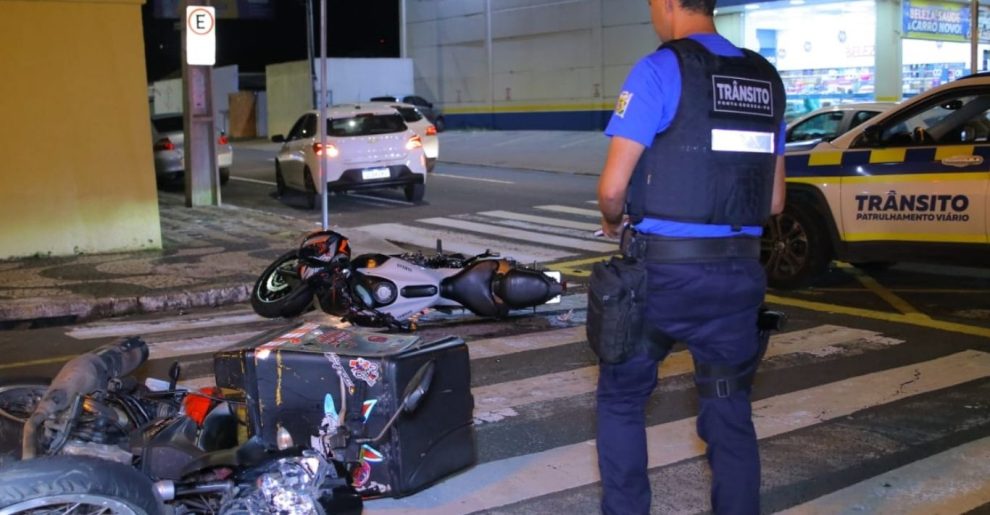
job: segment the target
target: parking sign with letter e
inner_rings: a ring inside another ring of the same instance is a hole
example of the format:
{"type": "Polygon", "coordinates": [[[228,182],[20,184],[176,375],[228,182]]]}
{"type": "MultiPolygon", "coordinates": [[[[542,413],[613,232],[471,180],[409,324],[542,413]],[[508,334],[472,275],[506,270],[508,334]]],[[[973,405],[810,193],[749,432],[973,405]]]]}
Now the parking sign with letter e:
{"type": "Polygon", "coordinates": [[[200,65],[211,66],[215,64],[216,48],[216,23],[215,8],[208,6],[187,6],[186,11],[186,62],[190,65],[200,65]]]}

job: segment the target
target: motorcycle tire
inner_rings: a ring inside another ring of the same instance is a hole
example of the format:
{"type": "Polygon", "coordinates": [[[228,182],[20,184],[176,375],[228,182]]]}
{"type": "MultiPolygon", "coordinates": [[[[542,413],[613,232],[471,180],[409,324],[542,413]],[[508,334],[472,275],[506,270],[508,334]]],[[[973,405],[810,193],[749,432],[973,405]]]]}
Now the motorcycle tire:
{"type": "Polygon", "coordinates": [[[0,466],[16,461],[20,459],[23,425],[48,388],[48,381],[41,379],[13,379],[9,381],[0,382],[0,466]]]}
{"type": "Polygon", "coordinates": [[[252,290],[251,303],[253,310],[259,315],[266,318],[290,318],[300,315],[311,305],[314,295],[313,289],[299,278],[296,273],[298,258],[298,251],[294,250],[284,254],[278,258],[265,269],[259,277],[252,290]]]}
{"type": "Polygon", "coordinates": [[[0,512],[11,515],[33,513],[60,513],[74,506],[72,513],[102,513],[120,515],[157,515],[165,513],[165,507],[156,493],[151,479],[130,466],[97,458],[77,456],[52,456],[17,462],[0,471],[0,512]]]}

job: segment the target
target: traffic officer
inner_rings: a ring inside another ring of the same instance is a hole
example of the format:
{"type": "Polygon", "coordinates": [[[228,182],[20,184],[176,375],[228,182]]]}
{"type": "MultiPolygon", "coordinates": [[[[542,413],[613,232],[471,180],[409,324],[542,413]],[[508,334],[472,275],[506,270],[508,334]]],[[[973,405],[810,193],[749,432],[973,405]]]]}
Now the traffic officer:
{"type": "Polygon", "coordinates": [[[601,363],[597,395],[597,447],[603,491],[602,511],[607,514],[649,514],[651,499],[645,429],[645,405],[657,383],[657,367],[675,340],[686,344],[695,362],[695,380],[699,396],[698,434],[707,444],[707,458],[712,471],[712,508],[715,513],[759,513],[760,467],[757,440],[751,417],[750,382],[761,353],[756,320],[765,295],[766,279],[759,261],[761,227],[769,215],[781,212],[784,199],[784,92],[778,73],[762,56],[737,47],[715,32],[713,13],[716,0],[650,0],[651,20],[664,45],[638,62],[628,76],[607,129],[611,141],[597,191],[604,234],[623,238],[623,253],[646,259],[647,289],[644,330],[648,343],[620,364],[601,363]]]}

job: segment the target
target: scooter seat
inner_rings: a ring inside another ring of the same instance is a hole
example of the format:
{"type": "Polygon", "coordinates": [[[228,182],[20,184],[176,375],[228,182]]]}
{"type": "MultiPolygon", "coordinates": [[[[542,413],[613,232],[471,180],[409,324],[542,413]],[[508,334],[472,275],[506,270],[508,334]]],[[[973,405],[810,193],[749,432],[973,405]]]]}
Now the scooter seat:
{"type": "Polygon", "coordinates": [[[440,286],[440,292],[441,296],[459,303],[480,316],[493,317],[501,317],[507,314],[508,308],[493,295],[492,280],[500,266],[501,260],[480,260],[471,264],[454,275],[443,279],[440,286]]]}

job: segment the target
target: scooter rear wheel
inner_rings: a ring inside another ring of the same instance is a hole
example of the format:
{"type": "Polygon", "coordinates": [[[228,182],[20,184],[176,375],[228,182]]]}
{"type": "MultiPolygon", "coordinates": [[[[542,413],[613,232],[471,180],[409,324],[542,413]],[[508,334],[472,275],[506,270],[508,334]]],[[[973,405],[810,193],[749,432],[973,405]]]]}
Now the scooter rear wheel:
{"type": "Polygon", "coordinates": [[[298,251],[294,250],[282,255],[266,268],[256,282],[252,290],[251,301],[252,308],[258,315],[268,318],[289,318],[297,316],[304,312],[312,303],[314,294],[313,289],[303,281],[298,272],[298,251]]]}

